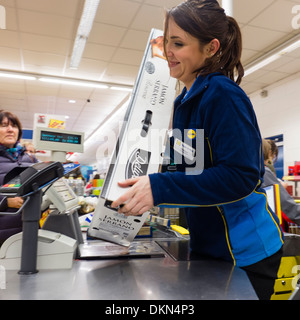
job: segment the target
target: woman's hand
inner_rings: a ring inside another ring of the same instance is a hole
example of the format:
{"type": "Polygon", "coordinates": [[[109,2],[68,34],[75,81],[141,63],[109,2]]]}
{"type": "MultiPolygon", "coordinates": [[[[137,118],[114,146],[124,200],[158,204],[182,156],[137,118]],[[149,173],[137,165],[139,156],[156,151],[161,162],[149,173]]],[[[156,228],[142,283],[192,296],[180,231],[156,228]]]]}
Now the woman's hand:
{"type": "Polygon", "coordinates": [[[16,197],[14,198],[7,198],[7,204],[9,208],[16,208],[18,209],[23,205],[24,201],[21,197],[16,197]]]}
{"type": "Polygon", "coordinates": [[[117,211],[126,215],[140,215],[152,208],[154,206],[151,186],[149,176],[142,176],[135,178],[126,180],[117,184],[122,187],[127,187],[131,186],[128,191],[119,198],[112,203],[111,207],[115,208],[121,205],[124,205],[117,211]]]}

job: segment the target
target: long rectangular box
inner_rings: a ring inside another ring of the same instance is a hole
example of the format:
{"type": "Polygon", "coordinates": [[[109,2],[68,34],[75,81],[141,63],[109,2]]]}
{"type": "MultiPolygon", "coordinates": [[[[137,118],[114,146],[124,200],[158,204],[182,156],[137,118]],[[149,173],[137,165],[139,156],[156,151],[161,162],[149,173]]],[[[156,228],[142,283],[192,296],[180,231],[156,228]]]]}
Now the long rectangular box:
{"type": "Polygon", "coordinates": [[[168,63],[163,54],[163,30],[152,29],[127,111],[102,189],[99,201],[89,231],[90,236],[114,242],[128,246],[139,231],[148,216],[148,211],[139,217],[127,217],[110,208],[110,204],[128,190],[118,186],[118,182],[131,178],[158,172],[163,159],[167,133],[171,120],[177,80],[170,76],[168,63]]]}
{"type": "Polygon", "coordinates": [[[175,95],[176,79],[171,78],[167,61],[163,55],[163,32],[154,28],[150,35],[139,73],[125,117],[124,121],[102,190],[101,197],[109,201],[113,201],[120,197],[120,195],[126,191],[118,186],[118,182],[130,178],[157,172],[163,160],[162,154],[164,150],[165,139],[170,123],[175,95]]]}

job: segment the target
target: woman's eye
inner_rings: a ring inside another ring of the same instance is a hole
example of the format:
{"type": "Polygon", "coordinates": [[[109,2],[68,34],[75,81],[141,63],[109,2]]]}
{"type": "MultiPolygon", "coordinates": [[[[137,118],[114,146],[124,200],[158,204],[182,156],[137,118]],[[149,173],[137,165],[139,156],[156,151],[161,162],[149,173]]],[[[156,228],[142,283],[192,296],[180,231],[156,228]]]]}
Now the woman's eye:
{"type": "Polygon", "coordinates": [[[180,47],[184,46],[183,45],[182,43],[175,43],[175,46],[180,47]]]}

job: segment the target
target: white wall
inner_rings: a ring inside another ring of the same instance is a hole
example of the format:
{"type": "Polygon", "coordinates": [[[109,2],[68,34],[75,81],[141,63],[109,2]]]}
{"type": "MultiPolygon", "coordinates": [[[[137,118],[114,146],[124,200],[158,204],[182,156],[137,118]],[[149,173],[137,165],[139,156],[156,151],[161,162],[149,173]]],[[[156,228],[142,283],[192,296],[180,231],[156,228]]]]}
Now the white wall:
{"type": "Polygon", "coordinates": [[[262,137],[267,137],[282,134],[284,135],[284,174],[288,175],[288,166],[294,165],[294,161],[300,161],[300,73],[298,73],[284,80],[265,88],[268,92],[268,96],[264,98],[261,95],[261,91],[253,93],[249,96],[251,100],[255,110],[260,128],[262,137]]]}

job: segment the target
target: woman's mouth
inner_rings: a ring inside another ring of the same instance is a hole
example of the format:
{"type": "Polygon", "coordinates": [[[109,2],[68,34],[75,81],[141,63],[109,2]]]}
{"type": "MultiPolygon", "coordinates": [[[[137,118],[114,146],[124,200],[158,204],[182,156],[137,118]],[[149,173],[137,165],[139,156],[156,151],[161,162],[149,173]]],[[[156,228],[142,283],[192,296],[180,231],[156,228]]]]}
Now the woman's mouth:
{"type": "Polygon", "coordinates": [[[177,66],[179,63],[180,62],[170,62],[169,60],[169,68],[173,68],[177,66]]]}

